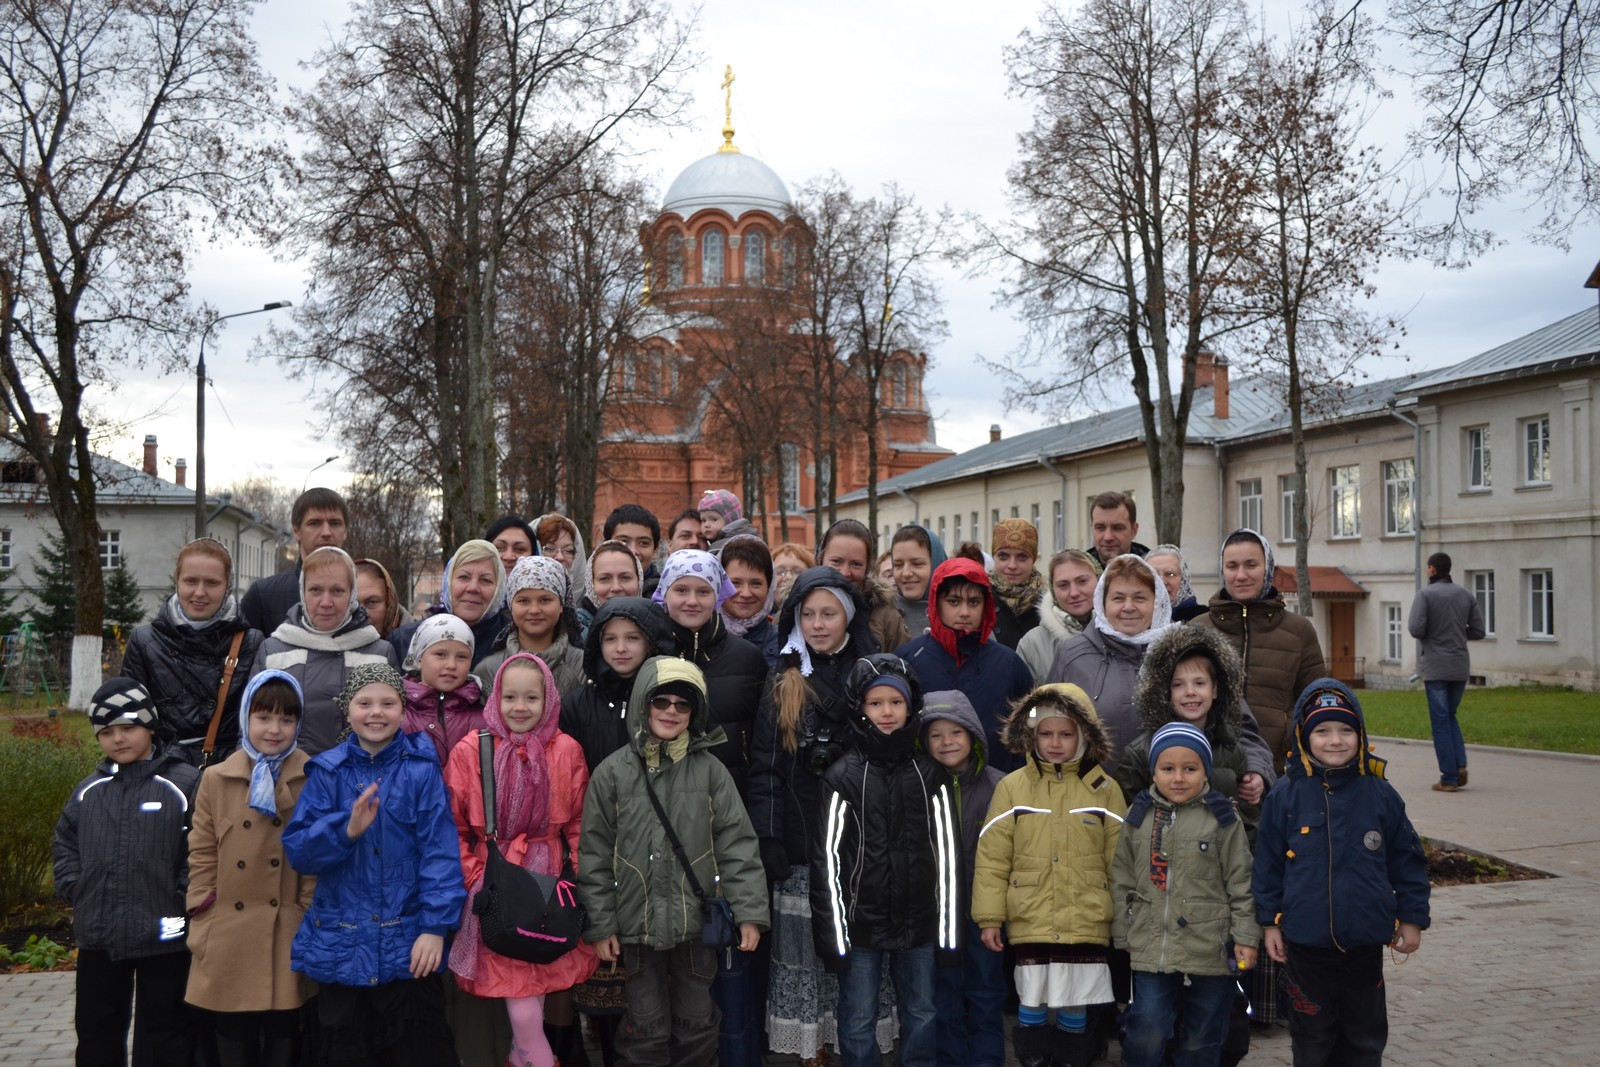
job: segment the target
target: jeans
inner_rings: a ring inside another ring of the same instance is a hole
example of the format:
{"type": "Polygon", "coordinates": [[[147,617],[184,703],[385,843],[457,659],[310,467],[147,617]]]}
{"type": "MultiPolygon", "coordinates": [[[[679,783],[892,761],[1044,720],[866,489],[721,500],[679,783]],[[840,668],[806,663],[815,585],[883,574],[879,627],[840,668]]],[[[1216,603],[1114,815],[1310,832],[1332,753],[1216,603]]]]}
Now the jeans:
{"type": "Polygon", "coordinates": [[[1383,972],[1384,945],[1360,946],[1344,952],[1332,948],[1312,947],[1286,943],[1287,962],[1283,967],[1285,996],[1295,1067],[1381,1067],[1387,1038],[1386,997],[1383,972]]]}
{"type": "Polygon", "coordinates": [[[1442,782],[1457,786],[1459,769],[1467,766],[1467,756],[1457,714],[1466,686],[1465,681],[1427,681],[1425,687],[1433,742],[1442,782]]]}
{"type": "MultiPolygon", "coordinates": [[[[719,1067],[761,1067],[765,1044],[763,1033],[764,1007],[766,1003],[765,988],[757,990],[757,954],[730,949],[716,952],[720,967],[711,989],[712,998],[722,1015],[719,1042],[719,1067]]],[[[759,977],[764,987],[766,976],[763,972],[759,977]]]]}
{"type": "Polygon", "coordinates": [[[136,1020],[135,1065],[187,1064],[193,1053],[190,1010],[184,1002],[190,959],[186,950],[114,961],[105,950],[80,949],[75,986],[76,1063],[81,1067],[123,1067],[128,1063],[127,1046],[130,1021],[136,1020]]]}
{"type": "Polygon", "coordinates": [[[1238,985],[1230,975],[1192,975],[1135,971],[1133,975],[1133,1000],[1125,1018],[1126,1034],[1123,1043],[1123,1067],[1159,1067],[1181,1007],[1182,1026],[1179,1040],[1173,1051],[1173,1067],[1205,1067],[1218,1063],[1222,1044],[1228,1029],[1230,1010],[1238,985]]]}
{"type": "Polygon", "coordinates": [[[710,1067],[717,1064],[720,1014],[709,993],[718,969],[717,952],[700,944],[697,937],[662,951],[634,944],[622,945],[622,967],[627,1008],[616,1042],[618,1060],[634,1067],[710,1067]]]}
{"type": "Polygon", "coordinates": [[[1002,1015],[1009,983],[1004,963],[1005,955],[990,950],[981,943],[979,927],[969,919],[961,953],[961,966],[936,968],[935,997],[937,1012],[937,1061],[940,1067],[1001,1067],[1005,1062],[1005,1035],[1002,1015]]]}
{"type": "Polygon", "coordinates": [[[882,969],[887,955],[896,994],[900,1027],[898,1067],[935,1067],[937,1038],[934,999],[935,972],[934,949],[931,944],[912,949],[891,951],[851,946],[848,970],[839,976],[839,999],[837,1017],[839,1051],[843,1067],[876,1067],[881,1061],[874,1034],[882,969]]]}

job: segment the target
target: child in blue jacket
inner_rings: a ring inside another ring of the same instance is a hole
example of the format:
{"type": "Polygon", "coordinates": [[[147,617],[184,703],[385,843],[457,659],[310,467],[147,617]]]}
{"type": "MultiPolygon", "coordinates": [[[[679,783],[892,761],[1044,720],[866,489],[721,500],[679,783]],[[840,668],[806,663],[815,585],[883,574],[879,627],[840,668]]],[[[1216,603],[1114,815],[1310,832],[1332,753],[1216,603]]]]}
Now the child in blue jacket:
{"type": "Polygon", "coordinates": [[[1267,796],[1258,831],[1252,885],[1266,952],[1285,968],[1290,1030],[1296,1067],[1379,1067],[1388,1035],[1382,958],[1386,947],[1406,955],[1417,950],[1429,920],[1429,885],[1423,848],[1397,791],[1383,778],[1384,762],[1368,754],[1363,716],[1354,692],[1333,678],[1312,681],[1297,701],[1285,775],[1267,796]]]}
{"type": "Polygon", "coordinates": [[[292,945],[292,968],[320,983],[317,1009],[318,1044],[321,1060],[392,1064],[448,1064],[456,1062],[439,976],[447,934],[459,925],[466,897],[456,833],[434,743],[422,735],[401,735],[405,689],[400,673],[386,664],[363,664],[352,670],[336,702],[345,720],[348,739],[312,759],[296,811],[282,837],[286,856],[295,869],[317,877],[316,893],[292,945]]]}

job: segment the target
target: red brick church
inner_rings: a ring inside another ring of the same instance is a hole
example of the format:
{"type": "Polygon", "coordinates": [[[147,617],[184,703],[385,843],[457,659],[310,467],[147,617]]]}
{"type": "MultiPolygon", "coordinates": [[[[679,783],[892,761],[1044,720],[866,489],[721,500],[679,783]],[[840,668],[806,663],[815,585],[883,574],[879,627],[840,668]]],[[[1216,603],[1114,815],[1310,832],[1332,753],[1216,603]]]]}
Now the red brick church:
{"type": "MultiPolygon", "coordinates": [[[[612,396],[601,446],[595,512],[597,525],[620,502],[640,502],[667,523],[710,488],[732,489],[745,503],[747,516],[775,545],[786,519],[788,540],[815,544],[818,459],[813,453],[812,360],[799,354],[793,339],[805,333],[811,229],[795,211],[786,185],[771,168],[735,147],[730,123],[719,150],[693,163],[671,183],[658,216],[640,228],[648,261],[648,312],[631,349],[613,362],[612,396]]],[[[838,404],[838,495],[954,454],[937,444],[922,387],[926,355],[902,350],[893,353],[882,376],[878,470],[869,472],[860,396],[838,404]]],[[[843,378],[855,380],[851,360],[841,359],[843,378]]]]}

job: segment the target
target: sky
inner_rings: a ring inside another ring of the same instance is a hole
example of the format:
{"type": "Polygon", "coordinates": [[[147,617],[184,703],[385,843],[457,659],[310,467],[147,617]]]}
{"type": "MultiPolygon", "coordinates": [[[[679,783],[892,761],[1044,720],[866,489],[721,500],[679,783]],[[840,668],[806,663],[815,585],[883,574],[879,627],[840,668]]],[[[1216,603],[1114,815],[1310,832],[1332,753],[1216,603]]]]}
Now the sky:
{"type": "MultiPolygon", "coordinates": [[[[721,143],[723,69],[734,66],[733,117],[739,148],[769,164],[793,190],[809,179],[835,169],[862,195],[896,182],[925,206],[999,221],[1007,212],[1005,177],[1031,113],[1028,102],[1008,95],[1003,52],[1038,15],[1039,0],[989,0],[976,9],[969,0],[814,0],[804,5],[705,0],[699,9],[697,49],[702,58],[684,86],[692,93],[684,128],[643,132],[629,138],[643,175],[663,195],[673,176],[721,143]]],[[[1389,266],[1380,274],[1373,309],[1404,318],[1399,353],[1364,368],[1373,379],[1451,364],[1595,304],[1596,293],[1581,288],[1600,252],[1600,227],[1573,234],[1573,253],[1528,242],[1521,234],[1535,217],[1506,204],[1489,215],[1505,243],[1463,270],[1445,270],[1420,261],[1389,266]]],[[[287,326],[287,311],[245,317],[225,324],[208,345],[208,489],[263,475],[297,489],[320,463],[344,451],[336,435],[324,435],[308,382],[290,380],[271,359],[251,359],[252,341],[273,320],[287,326]]],[[[1020,346],[1022,327],[995,299],[1000,277],[972,277],[954,264],[939,270],[950,333],[929,351],[932,366],[926,383],[940,443],[958,451],[986,442],[993,422],[1009,435],[1045,424],[1041,414],[1004,406],[999,378],[979,360],[1002,360],[1020,346]]],[[[156,433],[163,476],[171,477],[173,460],[194,454],[194,375],[127,371],[112,389],[90,396],[94,409],[115,432],[100,450],[136,464],[144,434],[156,433]]],[[[282,299],[302,303],[309,278],[303,263],[279,261],[258,247],[235,244],[206,250],[196,261],[192,295],[224,315],[282,299]]],[[[262,61],[283,88],[308,85],[313,75],[301,66],[337,27],[343,3],[311,0],[263,0],[256,19],[262,61]]],[[[1374,141],[1397,158],[1407,121],[1416,114],[1406,82],[1392,77],[1393,94],[1368,128],[1374,141]]],[[[1279,30],[1299,7],[1279,0],[1257,0],[1258,17],[1279,30]]],[[[316,481],[340,486],[350,475],[343,457],[317,472],[316,481]]]]}

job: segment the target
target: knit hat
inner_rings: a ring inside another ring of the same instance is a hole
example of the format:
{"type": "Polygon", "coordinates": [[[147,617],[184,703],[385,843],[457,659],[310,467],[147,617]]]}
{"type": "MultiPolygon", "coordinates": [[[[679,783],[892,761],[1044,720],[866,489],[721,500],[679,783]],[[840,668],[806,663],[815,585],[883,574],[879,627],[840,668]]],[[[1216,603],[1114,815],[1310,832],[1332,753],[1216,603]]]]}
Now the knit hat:
{"type": "Polygon", "coordinates": [[[726,522],[731,523],[743,518],[741,501],[732,492],[724,489],[713,489],[704,493],[697,504],[697,511],[713,511],[723,516],[726,522]]]}
{"type": "Polygon", "coordinates": [[[1317,726],[1329,722],[1343,723],[1360,733],[1363,727],[1359,706],[1353,702],[1348,691],[1341,688],[1327,687],[1308,691],[1301,699],[1302,711],[1300,733],[1307,738],[1317,726]]]}
{"type": "Polygon", "coordinates": [[[872,689],[880,687],[887,687],[897,691],[906,701],[909,708],[911,702],[911,695],[910,688],[905,679],[890,673],[884,673],[875,678],[863,693],[863,698],[870,693],[872,689]]]}
{"type": "Polygon", "coordinates": [[[116,677],[109,680],[96,690],[90,702],[89,717],[94,732],[97,736],[102,730],[115,725],[139,725],[154,731],[159,717],[157,707],[148,692],[139,682],[127,677],[116,677]]]}
{"type": "Polygon", "coordinates": [[[1032,557],[1038,557],[1038,531],[1029,520],[1018,518],[1008,518],[997,524],[994,528],[991,541],[991,552],[997,552],[1004,549],[1019,549],[1025,551],[1032,557]]]}
{"type": "Polygon", "coordinates": [[[343,719],[348,720],[350,704],[356,694],[369,684],[383,684],[394,688],[403,702],[406,696],[404,679],[398,670],[386,663],[361,663],[349,671],[343,688],[335,698],[335,704],[343,719]]]}
{"type": "MultiPolygon", "coordinates": [[[[475,641],[471,630],[465,622],[455,615],[442,613],[430,616],[420,622],[414,632],[402,665],[404,671],[413,672],[418,670],[422,654],[431,646],[443,641],[455,641],[465,644],[469,652],[475,652],[475,641]]],[[[525,557],[525,559],[541,559],[538,557],[525,557]]]]}
{"type": "Polygon", "coordinates": [[[1161,727],[1154,734],[1151,741],[1148,768],[1153,775],[1159,757],[1166,749],[1180,747],[1193,751],[1201,758],[1207,777],[1211,775],[1213,767],[1213,755],[1211,746],[1203,731],[1188,723],[1173,722],[1161,727]]]}

